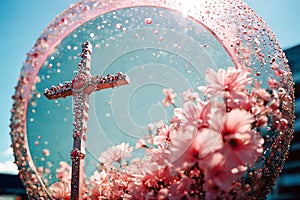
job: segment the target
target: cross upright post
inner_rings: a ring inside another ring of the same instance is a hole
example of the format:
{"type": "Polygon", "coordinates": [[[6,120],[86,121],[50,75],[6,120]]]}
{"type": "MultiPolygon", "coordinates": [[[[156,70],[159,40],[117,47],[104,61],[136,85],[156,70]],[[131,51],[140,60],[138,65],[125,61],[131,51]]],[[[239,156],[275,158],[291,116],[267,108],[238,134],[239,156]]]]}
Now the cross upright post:
{"type": "Polygon", "coordinates": [[[64,98],[68,96],[73,96],[73,114],[74,118],[73,123],[74,127],[73,132],[73,148],[70,154],[72,162],[71,194],[71,200],[81,200],[83,195],[84,180],[84,168],[85,146],[87,127],[89,104],[89,96],[94,91],[98,91],[102,89],[111,88],[118,86],[129,84],[129,78],[120,72],[115,75],[108,74],[105,78],[100,75],[91,76],[90,72],[91,64],[91,60],[92,46],[90,42],[86,42],[82,44],[81,62],[78,65],[78,72],[71,82],[66,82],[57,86],[52,86],[50,89],[46,88],[44,94],[49,100],[60,98],[64,98]]]}

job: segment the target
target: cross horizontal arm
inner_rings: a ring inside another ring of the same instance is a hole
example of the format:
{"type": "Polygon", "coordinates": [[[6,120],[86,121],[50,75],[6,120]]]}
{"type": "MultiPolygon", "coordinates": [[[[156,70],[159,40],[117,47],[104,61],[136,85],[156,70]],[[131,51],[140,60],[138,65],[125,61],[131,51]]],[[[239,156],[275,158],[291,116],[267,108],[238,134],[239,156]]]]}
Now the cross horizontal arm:
{"type": "MultiPolygon", "coordinates": [[[[94,90],[97,91],[108,88],[113,88],[115,87],[124,85],[129,84],[130,80],[128,76],[119,72],[115,75],[113,75],[109,74],[104,77],[98,75],[94,77],[90,77],[90,79],[88,83],[87,82],[87,86],[91,86],[94,87],[94,90]]],[[[50,88],[46,88],[44,92],[44,95],[50,100],[60,98],[64,98],[68,96],[72,96],[74,88],[73,87],[72,82],[68,81],[63,84],[59,84],[58,86],[53,86],[50,88]]]]}
{"type": "Polygon", "coordinates": [[[46,88],[44,92],[44,95],[50,100],[60,98],[65,98],[65,97],[73,95],[72,86],[71,82],[67,81],[64,85],[62,84],[57,85],[59,86],[53,86],[50,88],[46,88]]]}
{"type": "Polygon", "coordinates": [[[109,74],[103,78],[101,76],[99,77],[96,76],[95,86],[95,91],[97,91],[108,88],[113,88],[115,87],[124,85],[129,84],[130,80],[128,76],[119,72],[115,75],[116,76],[109,74]]]}

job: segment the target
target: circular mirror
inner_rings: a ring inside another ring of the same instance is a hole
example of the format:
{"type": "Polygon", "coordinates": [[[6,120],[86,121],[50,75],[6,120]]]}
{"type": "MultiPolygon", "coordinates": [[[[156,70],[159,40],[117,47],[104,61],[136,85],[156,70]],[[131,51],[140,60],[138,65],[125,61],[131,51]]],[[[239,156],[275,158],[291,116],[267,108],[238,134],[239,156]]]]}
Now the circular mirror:
{"type": "Polygon", "coordinates": [[[77,73],[82,43],[88,41],[92,44],[91,63],[91,76],[124,73],[130,78],[130,84],[123,86],[90,93],[86,141],[84,198],[126,199],[163,198],[212,199],[230,197],[248,198],[266,196],[279,175],[287,153],[293,127],[293,92],[290,72],[285,57],[274,36],[265,23],[246,5],[240,1],[139,1],[108,2],[92,0],[75,4],[56,18],[45,30],[29,54],[22,70],[20,80],[15,92],[11,129],[14,152],[21,177],[29,195],[34,198],[51,199],[70,198],[71,154],[74,128],[73,117],[73,96],[49,100],[43,94],[45,89],[71,81],[77,73]]]}

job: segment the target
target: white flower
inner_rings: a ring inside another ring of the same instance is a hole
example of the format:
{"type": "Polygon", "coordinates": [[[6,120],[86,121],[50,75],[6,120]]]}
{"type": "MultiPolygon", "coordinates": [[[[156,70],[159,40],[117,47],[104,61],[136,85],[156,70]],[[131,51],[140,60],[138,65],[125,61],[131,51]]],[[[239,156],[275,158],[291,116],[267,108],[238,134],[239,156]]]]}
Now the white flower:
{"type": "Polygon", "coordinates": [[[107,167],[110,168],[113,166],[114,162],[122,163],[121,162],[121,160],[124,158],[130,157],[133,149],[133,147],[129,147],[129,143],[126,143],[124,142],[119,145],[110,147],[100,155],[99,160],[102,163],[107,167]]]}

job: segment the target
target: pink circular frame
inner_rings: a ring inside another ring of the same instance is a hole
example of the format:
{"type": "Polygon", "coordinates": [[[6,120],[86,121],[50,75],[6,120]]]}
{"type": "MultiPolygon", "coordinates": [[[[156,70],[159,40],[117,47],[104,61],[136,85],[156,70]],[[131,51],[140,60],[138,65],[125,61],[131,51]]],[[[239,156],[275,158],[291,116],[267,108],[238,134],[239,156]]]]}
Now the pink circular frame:
{"type": "MultiPolygon", "coordinates": [[[[208,28],[222,44],[229,54],[237,67],[245,65],[243,51],[240,41],[246,45],[262,45],[270,49],[267,55],[260,61],[262,66],[267,68],[270,59],[275,59],[278,65],[277,70],[283,73],[280,79],[281,84],[290,92],[290,97],[294,99],[291,75],[285,56],[274,35],[264,21],[258,16],[244,3],[240,0],[210,0],[205,1],[173,0],[128,0],[124,1],[98,0],[85,0],[74,4],[62,13],[51,22],[43,32],[29,53],[21,72],[18,84],[15,93],[12,97],[14,101],[12,110],[11,129],[12,146],[14,150],[15,162],[18,167],[20,176],[29,196],[35,199],[52,199],[41,178],[37,174],[36,168],[31,158],[27,141],[26,126],[26,117],[31,88],[40,69],[44,62],[56,46],[67,36],[74,30],[84,23],[102,14],[118,9],[141,6],[147,6],[160,7],[178,11],[189,17],[193,18],[208,28]],[[262,41],[255,43],[249,40],[248,43],[240,39],[260,35],[267,37],[270,41],[262,41]],[[249,22],[249,24],[245,24],[245,20],[249,22]]],[[[258,185],[257,191],[262,189],[259,187],[263,186],[266,188],[256,194],[260,197],[266,196],[282,170],[278,170],[278,173],[266,178],[264,185],[258,185]]],[[[290,123],[286,135],[281,141],[284,145],[284,155],[287,155],[294,123],[290,123]]],[[[284,159],[274,165],[280,169],[283,167],[284,159]]],[[[287,118],[293,119],[293,113],[285,113],[287,118]]],[[[290,105],[292,111],[294,105],[290,105]]]]}

